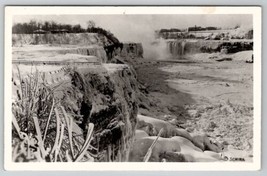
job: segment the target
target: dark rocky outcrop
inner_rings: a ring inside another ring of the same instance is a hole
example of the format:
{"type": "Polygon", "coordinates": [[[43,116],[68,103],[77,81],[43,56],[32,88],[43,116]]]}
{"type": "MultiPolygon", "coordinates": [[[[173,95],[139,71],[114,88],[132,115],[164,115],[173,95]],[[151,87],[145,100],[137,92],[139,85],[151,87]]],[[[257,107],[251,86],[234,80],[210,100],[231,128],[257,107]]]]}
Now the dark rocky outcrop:
{"type": "Polygon", "coordinates": [[[133,57],[138,58],[143,58],[143,54],[144,54],[142,43],[123,43],[123,48],[120,55],[123,57],[131,55],[129,56],[133,57]]]}

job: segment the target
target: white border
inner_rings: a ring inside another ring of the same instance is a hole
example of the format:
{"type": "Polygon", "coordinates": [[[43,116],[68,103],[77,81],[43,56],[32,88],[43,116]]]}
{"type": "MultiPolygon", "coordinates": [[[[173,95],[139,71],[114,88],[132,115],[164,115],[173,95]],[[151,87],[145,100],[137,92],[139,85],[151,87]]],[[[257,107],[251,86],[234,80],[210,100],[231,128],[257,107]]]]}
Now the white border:
{"type": "Polygon", "coordinates": [[[4,77],[5,81],[4,88],[4,96],[5,94],[4,107],[5,110],[4,115],[5,136],[4,141],[4,168],[7,170],[37,170],[80,171],[175,171],[179,170],[188,171],[193,171],[197,170],[206,171],[248,171],[259,170],[261,166],[261,66],[261,38],[262,34],[261,27],[261,7],[209,7],[184,7],[186,6],[180,7],[175,6],[169,7],[144,7],[129,7],[125,6],[121,7],[96,7],[98,6],[91,7],[43,6],[7,6],[5,9],[5,73],[4,77]],[[11,45],[12,37],[12,17],[15,15],[54,15],[56,14],[65,15],[78,14],[76,15],[89,14],[253,14],[254,44],[254,54],[253,77],[254,85],[253,90],[254,112],[254,142],[253,163],[247,163],[219,162],[213,163],[128,163],[130,162],[124,163],[13,163],[11,157],[11,129],[12,125],[11,106],[12,88],[11,83],[12,67],[12,49],[11,45]]]}

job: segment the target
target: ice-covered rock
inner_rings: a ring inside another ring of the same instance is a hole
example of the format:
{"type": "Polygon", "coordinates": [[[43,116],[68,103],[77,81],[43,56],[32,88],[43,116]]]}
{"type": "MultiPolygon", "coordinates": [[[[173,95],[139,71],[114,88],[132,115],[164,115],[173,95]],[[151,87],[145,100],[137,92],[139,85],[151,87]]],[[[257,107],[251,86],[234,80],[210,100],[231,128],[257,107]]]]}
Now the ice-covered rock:
{"type": "Polygon", "coordinates": [[[174,161],[179,162],[200,162],[217,161],[222,160],[220,153],[222,150],[221,144],[211,139],[204,133],[189,133],[184,129],[176,127],[170,123],[162,120],[142,115],[138,115],[138,122],[137,126],[138,132],[136,132],[137,136],[130,154],[130,161],[142,161],[147,152],[149,148],[152,144],[161,129],[163,130],[160,136],[161,136],[156,143],[149,161],[154,161],[159,162],[163,161],[168,162],[174,161]]]}

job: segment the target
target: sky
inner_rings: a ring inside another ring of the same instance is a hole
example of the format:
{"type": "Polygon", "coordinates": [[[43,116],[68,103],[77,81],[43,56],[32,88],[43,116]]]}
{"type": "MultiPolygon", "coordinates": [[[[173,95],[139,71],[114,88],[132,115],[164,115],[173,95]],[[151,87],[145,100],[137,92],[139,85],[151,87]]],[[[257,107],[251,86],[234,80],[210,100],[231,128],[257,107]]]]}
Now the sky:
{"type": "Polygon", "coordinates": [[[159,29],[166,28],[175,28],[184,29],[191,26],[195,26],[195,25],[204,27],[211,26],[220,27],[224,28],[233,27],[236,25],[240,25],[247,28],[247,27],[252,28],[252,15],[234,15],[226,14],[220,15],[216,14],[204,15],[185,15],[178,14],[174,15],[33,15],[26,15],[14,16],[13,20],[13,24],[16,23],[29,22],[30,20],[43,21],[53,21],[64,24],[73,24],[71,25],[79,24],[86,29],[88,20],[92,20],[97,24],[95,25],[111,31],[120,41],[126,41],[139,42],[145,40],[150,40],[154,35],[154,31],[159,29]]]}

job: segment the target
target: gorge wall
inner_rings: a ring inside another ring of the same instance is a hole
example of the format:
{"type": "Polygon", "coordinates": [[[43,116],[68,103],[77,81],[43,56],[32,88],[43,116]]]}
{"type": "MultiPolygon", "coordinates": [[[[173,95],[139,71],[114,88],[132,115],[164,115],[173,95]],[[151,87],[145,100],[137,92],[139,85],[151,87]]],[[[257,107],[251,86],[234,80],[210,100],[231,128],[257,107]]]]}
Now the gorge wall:
{"type": "Polygon", "coordinates": [[[98,34],[94,33],[64,33],[54,34],[48,33],[46,34],[12,34],[12,45],[15,46],[31,45],[50,44],[56,45],[59,44],[80,45],[93,45],[98,44],[101,42],[101,38],[98,34]]]}
{"type": "Polygon", "coordinates": [[[83,131],[87,131],[87,124],[91,123],[95,124],[93,146],[97,148],[98,152],[96,160],[99,161],[127,161],[137,122],[137,117],[138,107],[136,93],[135,94],[137,88],[135,76],[126,65],[106,64],[102,66],[86,67],[80,67],[76,70],[70,72],[72,83],[71,87],[67,88],[64,88],[64,95],[70,95],[67,97],[62,97],[65,107],[69,107],[68,112],[77,112],[83,116],[82,122],[79,125],[83,131]],[[74,96],[78,94],[82,95],[78,98],[74,96]],[[68,94],[69,90],[73,93],[68,94]]]}
{"type": "Polygon", "coordinates": [[[188,54],[202,53],[205,52],[209,53],[216,52],[220,52],[222,48],[223,49],[227,49],[228,53],[235,53],[241,51],[248,50],[252,50],[253,48],[253,42],[251,41],[226,41],[206,40],[170,40],[166,41],[167,45],[167,49],[169,53],[171,53],[172,56],[177,57],[181,57],[188,54]]]}
{"type": "MultiPolygon", "coordinates": [[[[33,59],[34,60],[47,60],[53,58],[54,62],[60,58],[59,56],[64,56],[64,61],[69,57],[66,55],[74,54],[82,56],[96,56],[98,61],[103,63],[107,62],[107,58],[106,53],[102,45],[103,45],[101,40],[98,34],[88,33],[79,33],[77,34],[68,33],[64,34],[13,34],[12,37],[13,55],[12,53],[13,60],[20,60],[24,59],[29,60],[33,59]]],[[[81,57],[76,56],[71,58],[71,60],[76,60],[81,57]]]]}
{"type": "MultiPolygon", "coordinates": [[[[127,65],[118,64],[88,65],[82,64],[74,67],[70,66],[57,66],[59,70],[53,71],[52,75],[44,79],[44,83],[52,92],[56,104],[63,106],[68,116],[73,119],[73,135],[74,149],[79,148],[82,142],[85,141],[89,123],[94,123],[94,128],[91,145],[95,148],[87,150],[94,155],[94,161],[128,161],[128,157],[133,140],[137,123],[138,104],[137,101],[137,83],[135,75],[127,65]]],[[[25,71],[23,75],[13,74],[12,82],[13,102],[19,101],[20,93],[20,84],[18,77],[21,77],[24,83],[28,78],[25,71]]],[[[55,138],[55,131],[52,123],[48,129],[47,136],[52,137],[44,143],[47,147],[55,138]]],[[[46,100],[37,98],[38,109],[42,109],[42,105],[51,107],[52,103],[51,100],[46,100]]],[[[67,152],[69,143],[67,136],[63,140],[61,152],[67,152]]],[[[43,117],[39,117],[41,128],[41,132],[44,128],[43,125],[47,118],[43,117]]],[[[17,65],[21,70],[24,69],[24,64],[17,65]]],[[[55,121],[53,113],[52,115],[51,122],[55,121]]],[[[26,127],[20,126],[25,131],[26,127]]],[[[43,77],[40,71],[40,77],[43,77]]],[[[13,69],[16,69],[14,65],[13,69]]],[[[61,159],[66,160],[66,158],[61,159]]]]}
{"type": "MultiPolygon", "coordinates": [[[[96,34],[41,34],[37,36],[36,34],[14,34],[13,38],[12,59],[13,63],[12,74],[12,99],[15,104],[20,101],[21,91],[25,84],[37,74],[39,75],[37,79],[41,85],[44,83],[55,99],[57,106],[61,106],[65,109],[67,116],[73,119],[73,142],[75,145],[74,150],[77,150],[86,139],[87,132],[89,123],[93,123],[94,127],[91,145],[92,147],[88,149],[89,155],[93,155],[94,161],[104,162],[113,161],[128,161],[129,154],[133,141],[137,123],[138,103],[138,85],[134,71],[128,66],[124,64],[107,64],[107,57],[102,42],[96,34]]],[[[56,118],[56,114],[52,113],[52,123],[47,132],[48,139],[45,144],[47,148],[56,138],[55,124],[56,118]]],[[[53,101],[36,97],[37,105],[37,109],[41,109],[45,107],[50,110],[53,101]]],[[[142,53],[139,45],[124,47],[124,54],[132,53],[134,55],[142,53]]],[[[61,152],[67,153],[69,149],[68,147],[70,142],[65,132],[61,152]]],[[[45,112],[44,117],[40,117],[40,121],[41,131],[44,131],[44,124],[48,118],[45,112]]],[[[64,123],[63,113],[58,113],[62,119],[62,123],[64,123]]],[[[27,128],[21,126],[22,131],[27,128]]],[[[63,157],[62,160],[65,161],[68,159],[63,157]]],[[[18,119],[19,124],[22,124],[20,120],[18,119]]]]}

